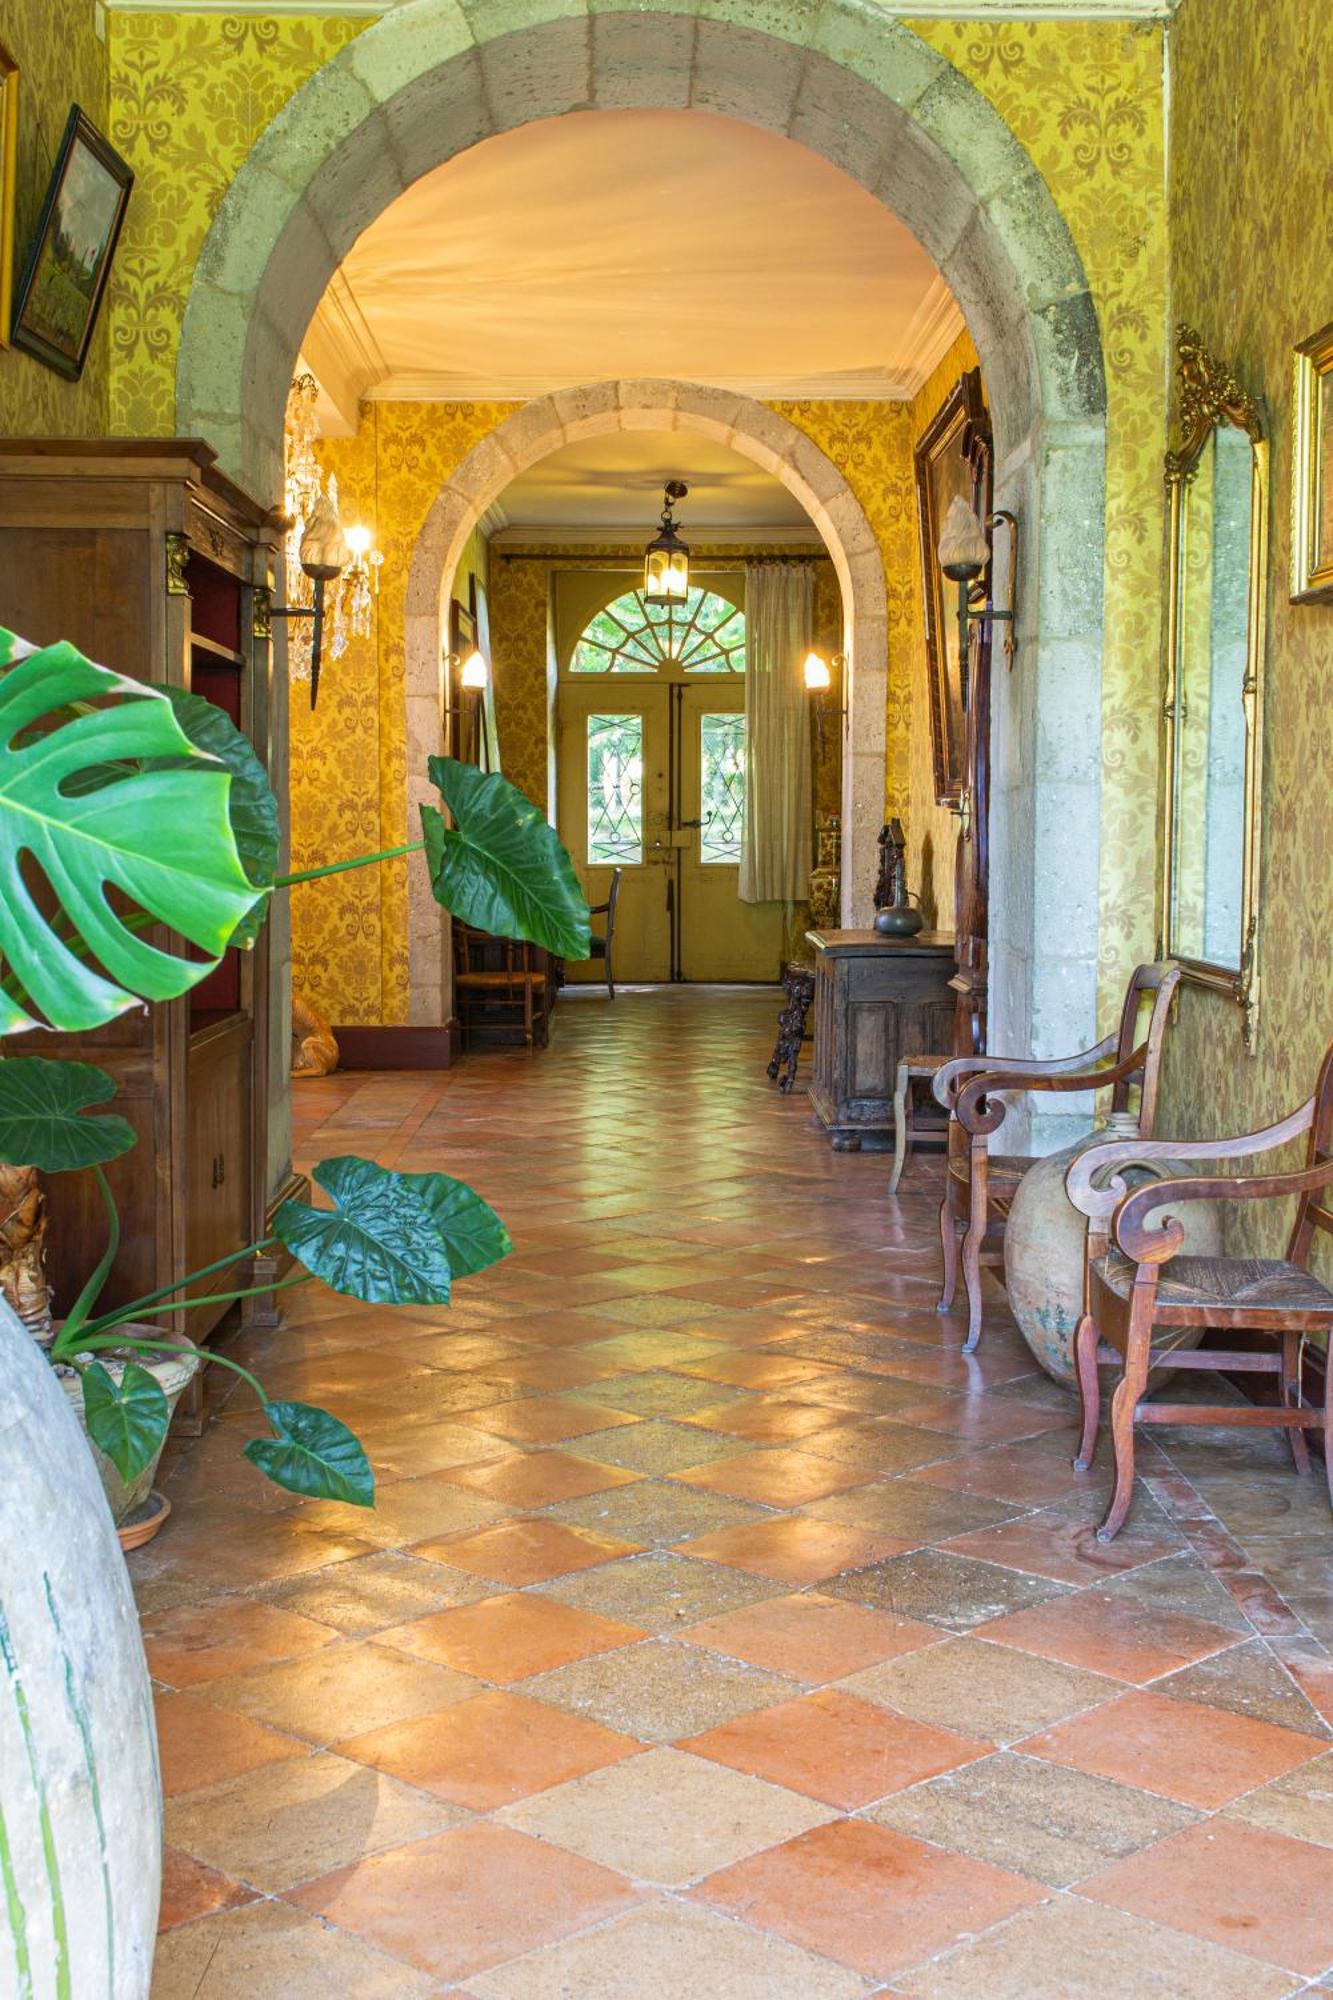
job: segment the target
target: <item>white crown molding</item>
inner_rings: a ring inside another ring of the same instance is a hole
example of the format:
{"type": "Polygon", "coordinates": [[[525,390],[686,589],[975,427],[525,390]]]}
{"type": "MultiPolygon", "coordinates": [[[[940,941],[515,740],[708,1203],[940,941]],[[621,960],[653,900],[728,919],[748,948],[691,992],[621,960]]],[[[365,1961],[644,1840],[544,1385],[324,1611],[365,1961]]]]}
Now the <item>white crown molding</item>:
{"type": "Polygon", "coordinates": [[[966,329],[966,321],[951,290],[942,275],[937,275],[914,316],[903,343],[912,352],[910,395],[915,396],[966,329]]]}
{"type": "MultiPolygon", "coordinates": [[[[944,18],[961,21],[1067,19],[1072,20],[1151,21],[1171,19],[1180,0],[960,0],[877,0],[886,17],[909,20],[944,18]]],[[[367,19],[391,13],[409,0],[176,0],[168,7],[163,0],[99,0],[105,15],[129,14],[216,15],[275,18],[297,16],[367,19]]]]}
{"type": "Polygon", "coordinates": [[[483,539],[489,542],[497,538],[509,528],[509,516],[501,503],[498,499],[489,504],[477,523],[477,528],[483,539]]]}
{"type": "MultiPolygon", "coordinates": [[[[606,545],[634,548],[641,547],[645,531],[643,519],[628,524],[600,526],[565,522],[535,523],[509,523],[489,537],[492,548],[606,545]]],[[[822,552],[825,546],[812,524],[709,526],[695,523],[691,528],[692,546],[708,548],[758,544],[809,549],[822,552]]]]}
{"type": "MultiPolygon", "coordinates": [[[[526,402],[581,384],[542,376],[483,379],[453,375],[443,371],[389,371],[362,392],[365,401],[420,402],[477,402],[500,401],[526,402]]],[[[777,379],[716,376],[707,385],[762,400],[841,400],[895,402],[910,401],[918,385],[915,365],[910,376],[904,371],[871,370],[777,379]]]]}

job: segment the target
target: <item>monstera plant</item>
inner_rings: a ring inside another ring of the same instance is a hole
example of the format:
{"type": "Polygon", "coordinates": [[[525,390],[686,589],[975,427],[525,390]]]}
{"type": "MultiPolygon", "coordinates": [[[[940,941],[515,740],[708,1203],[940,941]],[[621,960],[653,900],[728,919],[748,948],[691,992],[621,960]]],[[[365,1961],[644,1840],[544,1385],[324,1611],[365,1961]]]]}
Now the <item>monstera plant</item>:
{"type": "MultiPolygon", "coordinates": [[[[107,1233],[101,1257],[46,1347],[51,1362],[81,1376],[86,1431],[127,1484],[157,1457],[170,1419],[167,1399],[144,1360],[195,1351],[142,1322],[145,1313],[189,1307],[195,1286],[282,1244],[297,1266],[279,1288],[315,1279],[368,1304],[447,1304],[453,1283],[498,1261],[511,1247],[501,1219],[474,1191],[443,1173],[402,1174],[353,1156],[323,1160],[312,1175],[328,1205],[286,1200],[273,1215],[272,1234],[113,1311],[96,1311],[119,1244],[119,1221],[105,1166],[136,1143],[128,1122],[103,1108],[115,1095],[111,1079],[93,1065],[31,1056],[19,1039],[40,1028],[83,1033],[136,1006],[175,999],[212,972],[227,948],[253,946],[274,895],[309,879],[423,849],[438,902],[478,929],[528,939],[564,957],[587,956],[588,910],[567,854],[536,807],[503,779],[439,757],[428,768],[443,807],[423,806],[420,842],[280,876],[278,806],[250,744],[218,708],[180,689],[154,689],[93,664],[66,643],[37,649],[0,630],[0,1033],[8,1038],[0,1065],[0,1159],[27,1173],[92,1172],[104,1199],[107,1233]],[[158,926],[184,940],[185,951],[152,941],[158,926]]],[[[276,1484],[303,1495],[373,1505],[373,1473],[357,1437],[330,1411],[267,1396],[252,1373],[225,1354],[208,1352],[204,1359],[244,1376],[259,1397],[269,1433],[246,1444],[246,1456],[276,1484]]],[[[239,1300],[267,1287],[209,1294],[239,1300]]]]}

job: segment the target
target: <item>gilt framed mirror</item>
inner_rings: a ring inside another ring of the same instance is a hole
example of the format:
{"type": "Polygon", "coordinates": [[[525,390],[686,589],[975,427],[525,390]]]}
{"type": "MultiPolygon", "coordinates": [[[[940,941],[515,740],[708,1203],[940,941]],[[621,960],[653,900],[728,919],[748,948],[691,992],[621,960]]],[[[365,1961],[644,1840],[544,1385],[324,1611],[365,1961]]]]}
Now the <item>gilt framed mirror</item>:
{"type": "Polygon", "coordinates": [[[1163,946],[1190,980],[1228,995],[1239,1004],[1245,1046],[1253,1053],[1257,1030],[1263,697],[1268,515],[1268,449],[1258,405],[1208,352],[1192,328],[1178,327],[1180,442],[1166,457],[1169,559],[1164,702],[1164,795],[1163,946]]]}

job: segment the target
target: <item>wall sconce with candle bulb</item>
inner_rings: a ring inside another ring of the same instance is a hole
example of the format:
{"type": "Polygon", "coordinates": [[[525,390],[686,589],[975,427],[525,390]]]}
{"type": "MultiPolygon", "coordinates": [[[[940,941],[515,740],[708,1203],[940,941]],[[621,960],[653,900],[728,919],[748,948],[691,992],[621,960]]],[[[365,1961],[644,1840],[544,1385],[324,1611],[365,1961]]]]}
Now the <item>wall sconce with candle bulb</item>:
{"type": "Polygon", "coordinates": [[[1016,649],[1015,634],[1017,557],[1017,521],[1011,512],[1001,509],[989,514],[984,522],[964,498],[956,495],[950,502],[940,537],[937,554],[943,574],[958,585],[959,653],[965,707],[967,698],[966,680],[971,625],[980,623],[984,630],[998,620],[1005,626],[1003,645],[1007,664],[1012,671],[1016,649]],[[1005,603],[997,605],[994,595],[995,555],[993,539],[998,528],[1007,533],[1008,559],[1005,568],[1005,603]],[[990,589],[986,589],[981,580],[990,572],[990,589]]]}
{"type": "Polygon", "coordinates": [[[832,688],[833,672],[837,672],[842,680],[838,711],[840,729],[846,718],[846,655],[834,654],[828,662],[818,651],[811,650],[806,656],[803,666],[803,681],[807,694],[812,697],[816,721],[818,753],[821,762],[825,751],[825,720],[832,688]]]}

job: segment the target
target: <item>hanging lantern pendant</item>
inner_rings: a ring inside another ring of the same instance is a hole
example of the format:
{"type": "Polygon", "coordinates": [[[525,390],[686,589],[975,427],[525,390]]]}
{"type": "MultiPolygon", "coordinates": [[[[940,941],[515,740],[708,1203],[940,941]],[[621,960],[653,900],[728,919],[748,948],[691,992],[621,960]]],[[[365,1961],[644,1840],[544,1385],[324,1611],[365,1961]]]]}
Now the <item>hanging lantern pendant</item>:
{"type": "Polygon", "coordinates": [[[644,597],[647,604],[670,605],[683,603],[688,595],[690,550],[678,533],[672,513],[673,504],[687,497],[688,487],[683,481],[672,479],[664,487],[664,504],[659,532],[645,547],[644,574],[644,597]]]}

